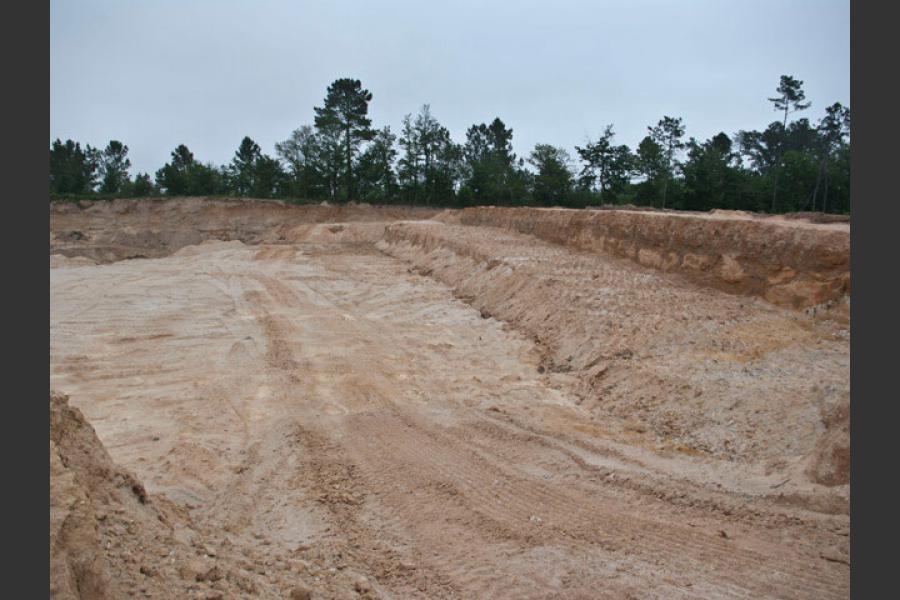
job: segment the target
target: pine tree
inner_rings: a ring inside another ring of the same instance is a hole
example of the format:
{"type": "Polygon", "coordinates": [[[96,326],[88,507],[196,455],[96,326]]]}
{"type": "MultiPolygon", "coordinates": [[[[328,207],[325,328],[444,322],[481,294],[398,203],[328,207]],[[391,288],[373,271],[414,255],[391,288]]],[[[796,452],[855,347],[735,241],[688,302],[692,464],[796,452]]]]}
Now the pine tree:
{"type": "Polygon", "coordinates": [[[655,127],[648,127],[650,136],[662,150],[664,162],[664,168],[662,209],[666,207],[667,197],[670,182],[673,178],[676,170],[680,163],[677,157],[677,152],[686,146],[681,140],[685,132],[682,119],[664,116],[655,127]]]}
{"type": "Polygon", "coordinates": [[[369,103],[372,99],[372,95],[368,90],[363,89],[359,80],[344,78],[335,81],[328,87],[323,107],[314,107],[316,128],[334,138],[339,136],[342,140],[342,154],[331,157],[339,163],[334,170],[343,173],[346,193],[346,198],[351,201],[354,197],[353,159],[361,143],[372,139],[374,132],[371,128],[371,121],[367,116],[369,103]]]}
{"type": "Polygon", "coordinates": [[[612,125],[608,125],[597,141],[593,143],[589,141],[584,147],[576,147],[577,152],[585,164],[581,172],[580,184],[589,190],[596,189],[600,194],[602,201],[615,200],[616,195],[622,191],[627,183],[634,161],[630,150],[627,145],[613,145],[614,134],[612,125]]]}
{"type": "Polygon", "coordinates": [[[131,162],[127,157],[128,147],[120,142],[112,139],[100,155],[99,171],[101,178],[100,193],[115,194],[121,192],[129,180],[128,170],[131,166],[131,162]]]}
{"type": "MultiPolygon", "coordinates": [[[[811,106],[811,102],[805,102],[805,93],[802,89],[803,82],[788,75],[782,75],[777,90],[777,96],[767,99],[773,103],[774,111],[783,112],[782,132],[787,132],[787,122],[789,114],[805,110],[811,106]]],[[[776,210],[778,183],[778,173],[777,169],[773,180],[772,213],[776,210]]],[[[783,136],[781,147],[778,153],[778,163],[783,159],[785,140],[783,136]]]]}
{"type": "Polygon", "coordinates": [[[528,162],[537,169],[533,185],[533,194],[535,201],[542,205],[567,204],[572,188],[573,177],[569,166],[571,159],[568,153],[563,149],[547,144],[537,144],[531,153],[528,162]]]}
{"type": "Polygon", "coordinates": [[[250,194],[254,186],[254,171],[258,160],[261,156],[261,148],[250,137],[245,136],[242,140],[228,168],[229,180],[230,186],[232,191],[239,196],[246,196],[250,194]]]}

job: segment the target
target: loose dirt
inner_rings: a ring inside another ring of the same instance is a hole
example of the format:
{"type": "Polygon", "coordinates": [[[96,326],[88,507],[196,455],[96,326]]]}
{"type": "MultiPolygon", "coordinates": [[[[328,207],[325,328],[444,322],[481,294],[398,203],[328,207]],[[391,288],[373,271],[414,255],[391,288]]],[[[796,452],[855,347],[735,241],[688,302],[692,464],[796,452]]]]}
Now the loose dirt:
{"type": "MultiPolygon", "coordinates": [[[[362,206],[297,209],[274,204],[188,201],[51,206],[50,386],[69,396],[51,396],[51,592],[54,597],[361,598],[846,598],[849,594],[849,324],[840,310],[822,306],[815,312],[784,308],[753,295],[731,293],[627,258],[548,241],[504,227],[464,225],[452,213],[362,206]]],[[[806,223],[803,235],[833,234],[835,225],[806,223]]]]}

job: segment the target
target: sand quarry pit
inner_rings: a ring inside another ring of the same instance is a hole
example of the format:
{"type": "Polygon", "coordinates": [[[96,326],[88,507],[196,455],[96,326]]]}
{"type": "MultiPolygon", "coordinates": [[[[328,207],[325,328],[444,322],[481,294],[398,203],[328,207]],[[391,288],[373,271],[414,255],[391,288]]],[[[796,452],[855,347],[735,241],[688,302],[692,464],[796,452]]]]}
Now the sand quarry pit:
{"type": "Polygon", "coordinates": [[[286,206],[276,202],[175,199],[62,204],[50,206],[51,595],[55,598],[848,598],[850,585],[849,447],[850,329],[849,224],[717,212],[700,215],[638,211],[477,208],[456,211],[364,206],[286,206]]]}

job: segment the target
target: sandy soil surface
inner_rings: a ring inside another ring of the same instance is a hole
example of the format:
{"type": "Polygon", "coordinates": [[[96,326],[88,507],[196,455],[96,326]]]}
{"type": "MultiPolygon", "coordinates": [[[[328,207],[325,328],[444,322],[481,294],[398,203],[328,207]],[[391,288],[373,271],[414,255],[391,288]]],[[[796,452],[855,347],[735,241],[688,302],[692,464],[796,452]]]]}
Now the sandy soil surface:
{"type": "MultiPolygon", "coordinates": [[[[117,476],[120,492],[66,492],[65,498],[94,497],[98,525],[89,545],[107,549],[108,597],[431,598],[846,598],[849,594],[849,471],[839,463],[848,440],[849,346],[846,328],[756,301],[700,288],[623,260],[585,255],[504,231],[433,224],[388,227],[437,227],[469,254],[435,238],[424,248],[411,233],[380,239],[387,224],[310,225],[278,244],[207,240],[164,257],[97,264],[85,257],[51,258],[50,384],[87,418],[112,460],[130,474],[117,476]],[[529,282],[557,281],[543,302],[569,308],[567,319],[541,314],[529,282]],[[490,287],[505,269],[513,280],[502,292],[490,287]],[[147,502],[129,499],[133,481],[142,484],[147,502]],[[592,295],[576,292],[583,281],[594,281],[592,295]]],[[[67,481],[64,468],[56,466],[56,481],[67,481]]],[[[51,427],[51,468],[57,441],[51,427]]],[[[71,469],[62,444],[60,464],[71,469]]]]}

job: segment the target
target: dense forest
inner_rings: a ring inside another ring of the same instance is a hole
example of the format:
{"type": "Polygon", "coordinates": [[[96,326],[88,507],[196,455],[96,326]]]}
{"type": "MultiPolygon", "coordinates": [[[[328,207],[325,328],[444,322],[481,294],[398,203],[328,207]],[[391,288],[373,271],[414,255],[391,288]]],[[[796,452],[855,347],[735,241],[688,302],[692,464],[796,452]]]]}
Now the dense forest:
{"type": "Polygon", "coordinates": [[[154,174],[138,173],[131,177],[127,145],[113,139],[102,150],[70,140],[52,142],[50,149],[50,197],[237,196],[268,198],[461,206],[485,204],[583,207],[591,205],[627,204],[688,210],[737,209],[764,212],[816,211],[850,213],[850,112],[839,103],[830,104],[815,124],[799,114],[810,108],[800,81],[785,74],[769,100],[778,118],[761,131],[722,132],[705,141],[687,138],[682,118],[666,116],[650,127],[636,149],[616,143],[613,125],[606,125],[597,139],[575,148],[577,157],[552,144],[537,144],[527,157],[518,157],[512,150],[513,130],[499,118],[469,127],[463,143],[457,143],[425,104],[415,115],[409,113],[396,133],[389,126],[374,128],[367,112],[373,95],[357,79],[338,79],[329,86],[321,107],[315,107],[313,123],[299,127],[275,147],[275,157],[266,154],[250,137],[244,137],[229,164],[220,166],[199,161],[183,143],[172,151],[170,160],[154,174]]]}

